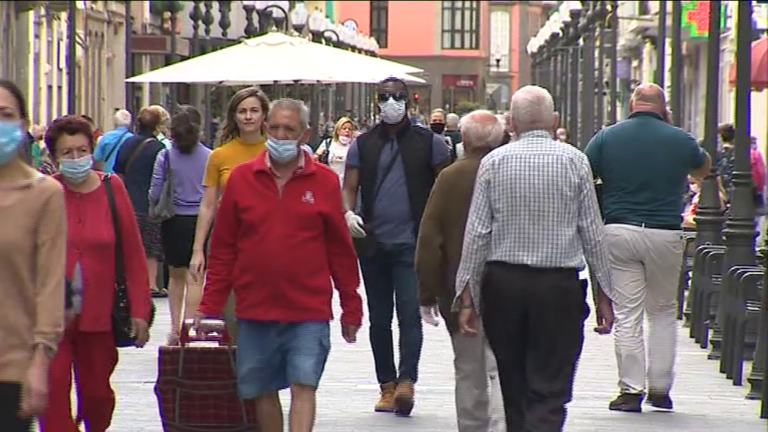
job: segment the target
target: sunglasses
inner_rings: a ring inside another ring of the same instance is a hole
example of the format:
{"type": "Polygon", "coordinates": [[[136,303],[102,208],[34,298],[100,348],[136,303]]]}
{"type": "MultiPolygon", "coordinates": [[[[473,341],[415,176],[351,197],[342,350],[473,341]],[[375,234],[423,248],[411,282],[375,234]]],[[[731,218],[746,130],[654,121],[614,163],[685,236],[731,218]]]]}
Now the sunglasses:
{"type": "Polygon", "coordinates": [[[383,103],[389,101],[390,98],[398,102],[404,101],[408,101],[408,95],[403,92],[399,92],[395,93],[378,93],[378,102],[383,103]]]}

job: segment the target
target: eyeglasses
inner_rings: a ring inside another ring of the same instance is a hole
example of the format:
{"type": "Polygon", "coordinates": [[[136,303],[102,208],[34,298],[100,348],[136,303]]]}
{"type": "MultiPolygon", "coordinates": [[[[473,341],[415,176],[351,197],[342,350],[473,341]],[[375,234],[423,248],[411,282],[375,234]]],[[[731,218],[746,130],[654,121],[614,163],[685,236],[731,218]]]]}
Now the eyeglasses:
{"type": "Polygon", "coordinates": [[[407,101],[408,97],[407,93],[401,92],[395,93],[378,93],[378,102],[381,103],[387,102],[390,98],[398,102],[407,101]]]}

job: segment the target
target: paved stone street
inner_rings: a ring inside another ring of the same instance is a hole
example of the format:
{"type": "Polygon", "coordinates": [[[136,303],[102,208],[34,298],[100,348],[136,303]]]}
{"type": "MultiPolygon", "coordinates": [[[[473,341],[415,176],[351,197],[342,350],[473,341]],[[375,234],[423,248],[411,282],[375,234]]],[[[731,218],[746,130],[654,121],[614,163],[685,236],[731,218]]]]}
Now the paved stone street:
{"type": "MultiPolygon", "coordinates": [[[[758,402],[744,400],[745,388],[734,387],[717,372],[717,363],[706,360],[706,353],[693,344],[682,329],[676,384],[673,395],[676,405],[676,414],[662,413],[626,414],[609,412],[606,405],[614,395],[616,378],[612,341],[611,337],[600,337],[591,332],[591,320],[588,324],[587,339],[576,383],[575,396],[565,431],[570,432],[612,432],[616,431],[645,432],[672,431],[698,432],[763,432],[768,430],[768,423],[758,418],[758,402]]],[[[450,344],[444,328],[425,328],[425,345],[421,370],[421,381],[417,389],[417,404],[412,418],[401,418],[372,412],[372,406],[377,395],[377,387],[373,374],[373,365],[365,328],[361,330],[360,341],[355,345],[346,345],[335,327],[333,334],[333,349],[319,394],[317,432],[375,432],[392,431],[415,432],[447,432],[456,430],[453,406],[452,356],[450,344]]],[[[119,398],[111,432],[161,432],[153,386],[157,371],[157,346],[165,340],[169,319],[165,300],[158,300],[158,320],[153,332],[153,343],[144,350],[122,350],[119,366],[113,380],[119,398]]]]}

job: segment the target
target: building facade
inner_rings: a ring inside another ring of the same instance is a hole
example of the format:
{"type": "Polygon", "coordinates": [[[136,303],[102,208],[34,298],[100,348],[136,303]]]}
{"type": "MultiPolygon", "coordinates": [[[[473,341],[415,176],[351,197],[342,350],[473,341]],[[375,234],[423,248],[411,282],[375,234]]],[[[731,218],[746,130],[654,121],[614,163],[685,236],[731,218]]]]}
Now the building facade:
{"type": "MultiPolygon", "coordinates": [[[[734,66],[736,47],[735,29],[736,25],[736,11],[739,1],[723,1],[720,48],[719,74],[719,91],[717,95],[709,95],[706,88],[707,72],[707,49],[709,17],[709,1],[685,1],[682,30],[683,46],[683,122],[681,126],[698,138],[704,137],[705,105],[715,97],[719,103],[719,122],[733,122],[735,118],[734,105],[734,89],[729,80],[731,70],[734,66]]],[[[620,22],[619,45],[620,64],[617,71],[619,82],[622,119],[628,115],[630,93],[639,82],[652,82],[657,66],[656,45],[658,41],[658,23],[659,1],[639,1],[635,2],[620,2],[619,9],[620,22]]],[[[765,147],[768,143],[768,91],[752,92],[752,134],[758,137],[765,147]]],[[[666,42],[665,80],[667,94],[670,95],[671,73],[671,42],[668,38],[666,42]]],[[[753,18],[758,28],[768,28],[768,20],[765,6],[754,5],[755,11],[753,18]]],[[[668,10],[667,38],[671,33],[671,14],[668,10]]]]}
{"type": "Polygon", "coordinates": [[[530,60],[525,51],[527,43],[545,23],[549,12],[555,6],[554,2],[531,1],[527,2],[511,1],[490,1],[490,29],[489,74],[486,86],[486,103],[489,109],[502,111],[508,109],[512,93],[522,86],[530,84],[531,66],[530,60]]]}
{"type": "Polygon", "coordinates": [[[114,108],[123,106],[125,95],[123,81],[125,77],[125,41],[126,1],[78,1],[76,21],[77,30],[75,64],[70,67],[68,59],[68,26],[70,22],[68,14],[68,2],[3,2],[0,6],[0,44],[4,49],[0,71],[3,77],[13,80],[25,91],[30,111],[31,123],[48,124],[54,119],[65,114],[85,114],[91,116],[98,126],[108,123],[114,108]],[[68,88],[69,73],[75,73],[77,86],[73,89],[68,88]],[[75,107],[69,106],[69,93],[75,92],[75,107]]]}

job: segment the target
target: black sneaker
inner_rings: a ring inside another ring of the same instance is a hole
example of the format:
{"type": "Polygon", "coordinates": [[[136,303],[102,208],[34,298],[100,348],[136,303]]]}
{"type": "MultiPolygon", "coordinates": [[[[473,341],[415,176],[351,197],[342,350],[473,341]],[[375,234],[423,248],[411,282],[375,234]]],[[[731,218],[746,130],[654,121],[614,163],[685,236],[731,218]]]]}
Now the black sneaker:
{"type": "Polygon", "coordinates": [[[610,402],[608,410],[626,412],[633,412],[637,413],[642,412],[642,408],[643,394],[638,394],[622,393],[617,398],[610,402]]]}
{"type": "Polygon", "coordinates": [[[658,393],[649,393],[646,402],[655,408],[665,410],[673,410],[673,402],[668,394],[658,393]]]}

